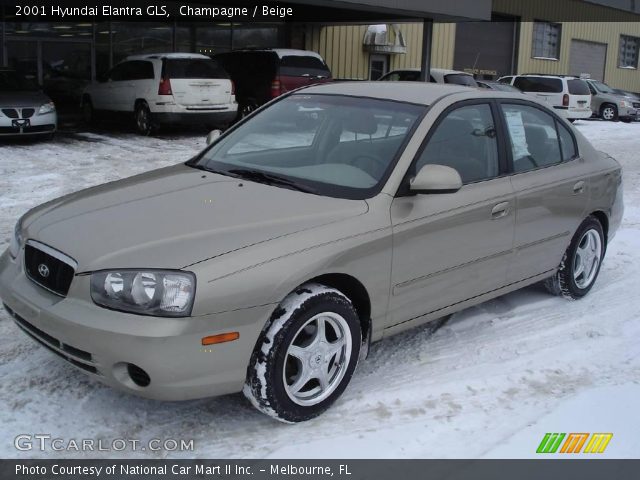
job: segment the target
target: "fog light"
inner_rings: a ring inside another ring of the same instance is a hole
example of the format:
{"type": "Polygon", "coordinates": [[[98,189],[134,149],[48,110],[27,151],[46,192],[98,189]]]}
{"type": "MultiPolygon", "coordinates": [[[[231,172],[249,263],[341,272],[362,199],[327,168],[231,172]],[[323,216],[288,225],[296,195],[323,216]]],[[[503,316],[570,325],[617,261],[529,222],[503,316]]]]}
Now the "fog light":
{"type": "Polygon", "coordinates": [[[133,364],[128,363],[127,366],[127,372],[132,381],[137,385],[141,387],[147,387],[150,383],[150,378],[146,371],[139,367],[133,364]]]}

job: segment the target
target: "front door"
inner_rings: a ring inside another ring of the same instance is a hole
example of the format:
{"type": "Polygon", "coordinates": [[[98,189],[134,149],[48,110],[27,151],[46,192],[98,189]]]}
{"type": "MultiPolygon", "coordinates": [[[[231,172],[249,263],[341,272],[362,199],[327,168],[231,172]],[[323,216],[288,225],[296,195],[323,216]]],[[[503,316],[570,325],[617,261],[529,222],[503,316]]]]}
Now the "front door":
{"type": "Polygon", "coordinates": [[[458,192],[401,196],[394,199],[391,209],[393,232],[392,294],[390,299],[389,326],[413,325],[422,316],[504,286],[513,243],[515,221],[513,192],[509,176],[502,176],[504,164],[499,155],[501,139],[495,121],[497,109],[488,102],[467,102],[444,112],[432,130],[412,169],[412,175],[427,163],[445,165],[455,168],[460,174],[464,185],[458,192]]]}

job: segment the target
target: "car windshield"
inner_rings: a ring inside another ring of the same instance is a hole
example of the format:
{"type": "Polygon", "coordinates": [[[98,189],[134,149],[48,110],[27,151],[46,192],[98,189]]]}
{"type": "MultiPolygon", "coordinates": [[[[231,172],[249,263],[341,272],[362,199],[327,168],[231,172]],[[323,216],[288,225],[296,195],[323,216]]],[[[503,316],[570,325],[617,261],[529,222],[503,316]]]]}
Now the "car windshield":
{"type": "Polygon", "coordinates": [[[617,92],[606,84],[601,82],[593,82],[592,83],[599,92],[607,94],[617,94],[617,92]]]}
{"type": "Polygon", "coordinates": [[[378,193],[394,166],[396,159],[427,106],[387,100],[336,95],[312,94],[297,94],[285,98],[258,113],[220,139],[190,165],[219,173],[286,188],[290,188],[333,197],[360,199],[369,198],[378,193]]]}
{"type": "Polygon", "coordinates": [[[468,86],[477,87],[478,85],[473,76],[464,74],[449,74],[444,77],[445,83],[461,85],[468,86]]]}
{"type": "Polygon", "coordinates": [[[33,91],[38,90],[38,86],[32,81],[14,71],[9,70],[0,71],[0,92],[33,91]]]}

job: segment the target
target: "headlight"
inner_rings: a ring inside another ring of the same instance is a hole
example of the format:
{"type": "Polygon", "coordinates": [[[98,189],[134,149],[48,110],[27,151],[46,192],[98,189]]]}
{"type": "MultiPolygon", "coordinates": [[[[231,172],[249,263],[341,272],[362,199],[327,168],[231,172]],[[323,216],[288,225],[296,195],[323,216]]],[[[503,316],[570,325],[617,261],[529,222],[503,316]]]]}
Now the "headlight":
{"type": "Polygon", "coordinates": [[[9,249],[10,256],[15,260],[18,256],[23,243],[22,228],[22,218],[16,223],[13,234],[10,240],[9,249]]]}
{"type": "Polygon", "coordinates": [[[55,104],[52,102],[47,102],[49,103],[42,104],[39,109],[38,111],[38,115],[41,115],[53,112],[55,111],[55,104]]]}
{"type": "Polygon", "coordinates": [[[195,275],[189,272],[149,270],[139,271],[124,270],[120,271],[106,271],[93,273],[91,277],[91,297],[96,304],[107,308],[138,314],[155,316],[176,317],[185,317],[191,314],[195,294],[196,282],[195,275]]]}
{"type": "Polygon", "coordinates": [[[631,103],[623,100],[624,101],[620,101],[620,106],[624,108],[628,108],[631,107],[631,103]]]}

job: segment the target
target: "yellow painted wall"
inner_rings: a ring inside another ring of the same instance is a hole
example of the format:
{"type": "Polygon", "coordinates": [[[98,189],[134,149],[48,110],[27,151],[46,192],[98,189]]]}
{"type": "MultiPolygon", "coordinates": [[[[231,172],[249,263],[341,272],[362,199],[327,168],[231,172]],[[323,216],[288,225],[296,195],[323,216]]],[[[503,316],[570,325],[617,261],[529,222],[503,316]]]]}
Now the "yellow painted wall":
{"type": "MultiPolygon", "coordinates": [[[[586,15],[601,17],[605,20],[628,19],[629,14],[576,0],[538,0],[526,2],[519,0],[493,0],[493,12],[517,16],[521,19],[517,58],[517,73],[535,72],[554,74],[569,74],[569,57],[571,38],[608,44],[605,71],[605,81],[614,87],[640,92],[640,70],[618,68],[619,39],[621,34],[640,37],[640,22],[618,21],[586,22],[562,22],[560,57],[557,61],[531,58],[533,26],[532,20],[554,21],[567,17],[569,12],[579,11],[586,15]]],[[[307,48],[318,52],[324,57],[336,78],[369,79],[369,53],[365,52],[362,45],[367,25],[322,26],[313,25],[307,27],[306,42],[307,48]]],[[[456,24],[436,23],[433,30],[432,65],[439,68],[453,68],[456,24]]],[[[422,23],[399,24],[407,45],[407,53],[390,55],[390,69],[419,67],[421,57],[422,23]]]]}

